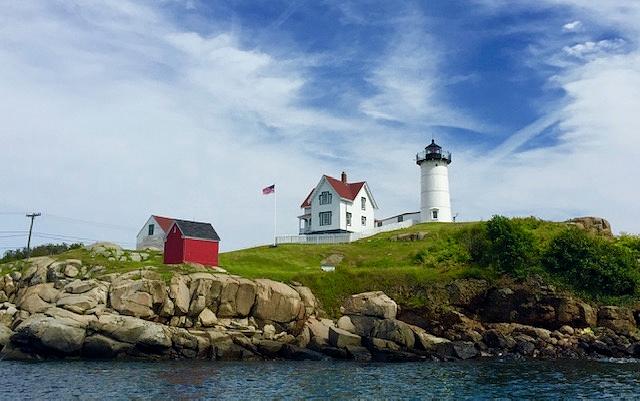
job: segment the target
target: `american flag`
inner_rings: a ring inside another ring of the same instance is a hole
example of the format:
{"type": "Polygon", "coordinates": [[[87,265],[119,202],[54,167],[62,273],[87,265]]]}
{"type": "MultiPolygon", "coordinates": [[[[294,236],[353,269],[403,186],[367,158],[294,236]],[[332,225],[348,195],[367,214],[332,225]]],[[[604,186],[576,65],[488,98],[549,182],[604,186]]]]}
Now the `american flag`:
{"type": "Polygon", "coordinates": [[[266,187],[262,189],[262,193],[263,195],[267,195],[275,192],[275,184],[272,185],[267,187],[266,187]]]}

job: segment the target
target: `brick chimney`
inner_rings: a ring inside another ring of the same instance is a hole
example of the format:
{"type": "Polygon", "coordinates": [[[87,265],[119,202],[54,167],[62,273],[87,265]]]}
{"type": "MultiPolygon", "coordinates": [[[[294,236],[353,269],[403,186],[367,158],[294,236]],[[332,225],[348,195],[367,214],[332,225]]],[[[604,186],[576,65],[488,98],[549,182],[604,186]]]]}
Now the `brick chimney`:
{"type": "Polygon", "coordinates": [[[341,174],[341,179],[342,183],[347,183],[347,176],[346,172],[343,171],[341,174]]]}

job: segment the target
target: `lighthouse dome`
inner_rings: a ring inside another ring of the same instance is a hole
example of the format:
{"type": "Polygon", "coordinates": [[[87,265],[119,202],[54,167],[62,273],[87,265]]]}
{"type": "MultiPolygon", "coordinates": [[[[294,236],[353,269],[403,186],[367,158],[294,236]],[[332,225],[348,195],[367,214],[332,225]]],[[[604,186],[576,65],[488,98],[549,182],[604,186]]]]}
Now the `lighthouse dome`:
{"type": "Polygon", "coordinates": [[[417,154],[416,157],[416,163],[419,165],[428,160],[444,161],[447,165],[451,163],[451,153],[442,150],[442,147],[436,144],[433,138],[431,142],[428,146],[426,146],[424,151],[417,154]]]}

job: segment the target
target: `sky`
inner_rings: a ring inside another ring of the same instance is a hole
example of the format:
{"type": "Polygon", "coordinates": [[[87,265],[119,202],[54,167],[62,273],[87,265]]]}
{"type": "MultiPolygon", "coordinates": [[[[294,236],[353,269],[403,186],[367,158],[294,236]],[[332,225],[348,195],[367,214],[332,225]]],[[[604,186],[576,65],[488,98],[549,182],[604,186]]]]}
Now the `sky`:
{"type": "Polygon", "coordinates": [[[270,243],[273,233],[274,195],[262,196],[261,188],[276,184],[278,234],[297,234],[299,206],[323,173],[336,177],[346,170],[350,181],[367,181],[378,203],[377,218],[419,210],[419,170],[414,158],[433,138],[454,156],[449,168],[452,206],[460,221],[486,220],[494,214],[537,217],[557,221],[588,214],[608,218],[616,232],[640,233],[640,1],[625,0],[442,0],[422,1],[276,0],[22,1],[0,0],[0,251],[26,245],[27,212],[42,212],[34,224],[33,243],[109,240],[133,248],[136,235],[150,214],[212,222],[222,239],[222,251],[270,243]]]}

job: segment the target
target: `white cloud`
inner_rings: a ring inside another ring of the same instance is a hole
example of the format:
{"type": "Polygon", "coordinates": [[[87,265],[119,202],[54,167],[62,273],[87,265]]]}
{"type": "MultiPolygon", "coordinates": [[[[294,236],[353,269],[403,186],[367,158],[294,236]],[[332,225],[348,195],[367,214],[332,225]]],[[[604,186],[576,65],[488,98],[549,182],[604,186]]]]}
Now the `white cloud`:
{"type": "Polygon", "coordinates": [[[21,208],[46,212],[38,223],[42,231],[131,243],[136,232],[110,231],[103,227],[65,223],[46,217],[47,213],[136,227],[151,213],[212,221],[222,236],[224,250],[271,241],[272,198],[260,195],[260,188],[276,182],[278,194],[280,232],[296,232],[298,207],[309,188],[322,173],[337,174],[344,168],[353,179],[368,179],[385,211],[416,207],[418,191],[411,179],[403,192],[386,183],[398,180],[394,172],[416,172],[410,156],[420,146],[400,136],[397,130],[382,127],[367,119],[354,120],[302,105],[308,76],[307,65],[313,56],[281,51],[287,58],[244,46],[236,35],[224,31],[207,37],[175,26],[165,15],[143,3],[122,1],[105,6],[94,1],[58,4],[19,2],[4,6],[0,38],[0,107],[2,120],[0,158],[3,162],[0,187],[11,188],[0,200],[0,210],[21,208]],[[406,155],[407,165],[398,165],[395,155],[406,155]],[[373,164],[371,154],[378,154],[373,164]]]}
{"type": "MultiPolygon", "coordinates": [[[[637,161],[640,144],[640,115],[640,57],[637,18],[640,14],[640,5],[614,6],[615,2],[606,2],[582,0],[549,0],[547,4],[571,6],[579,20],[598,20],[606,29],[614,27],[626,36],[619,39],[584,42],[576,45],[567,45],[561,50],[576,60],[570,63],[559,63],[554,52],[558,50],[556,38],[540,43],[540,47],[548,46],[548,50],[538,53],[547,57],[537,61],[542,64],[548,62],[563,69],[548,79],[549,87],[561,89],[567,94],[556,109],[544,112],[538,128],[513,137],[502,147],[508,154],[499,153],[498,162],[487,166],[483,159],[484,155],[472,154],[463,159],[465,173],[455,184],[472,217],[487,217],[492,213],[533,214],[548,218],[563,219],[576,214],[599,215],[610,219],[615,229],[621,231],[640,232],[640,210],[636,204],[640,194],[640,187],[634,184],[635,177],[640,176],[640,165],[637,161]],[[522,151],[517,148],[538,134],[557,120],[557,142],[545,147],[522,151]],[[479,191],[479,182],[484,187],[479,191]]],[[[509,12],[510,8],[505,2],[491,2],[491,6],[502,12],[509,12]]],[[[527,7],[538,7],[528,3],[527,7]]],[[[489,158],[495,160],[490,151],[489,158]]]]}
{"type": "Polygon", "coordinates": [[[484,129],[484,125],[476,121],[443,99],[447,83],[451,82],[449,77],[441,71],[443,52],[437,40],[427,33],[428,29],[427,22],[416,9],[405,10],[405,16],[396,26],[396,32],[389,42],[388,48],[366,80],[376,89],[376,94],[363,100],[360,105],[360,110],[365,114],[375,119],[412,124],[445,125],[477,130],[484,129]]]}
{"type": "Polygon", "coordinates": [[[562,49],[567,55],[582,59],[589,59],[607,56],[609,54],[623,51],[626,45],[626,41],[620,38],[613,39],[601,40],[596,42],[592,41],[588,41],[570,46],[566,46],[562,49]]]}
{"type": "Polygon", "coordinates": [[[564,24],[563,27],[563,31],[568,32],[574,32],[579,31],[583,29],[583,25],[581,21],[577,20],[564,24]]]}

